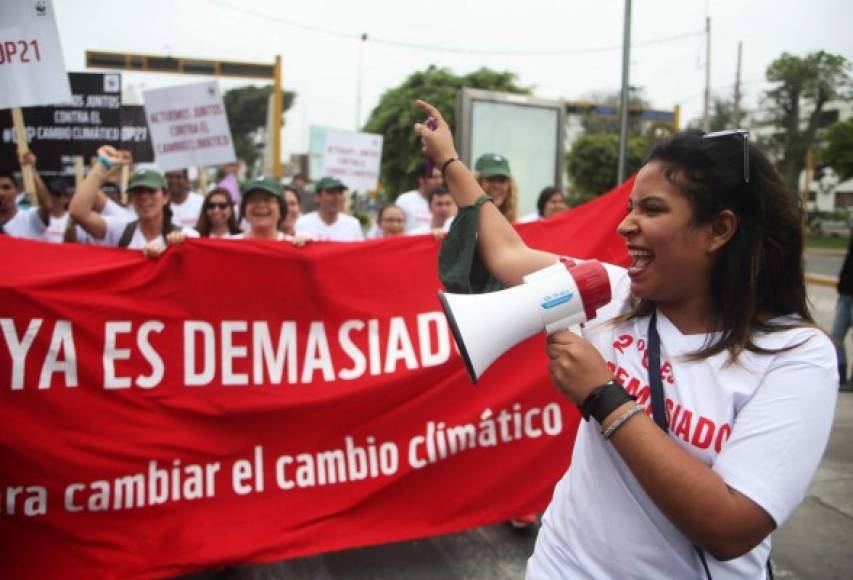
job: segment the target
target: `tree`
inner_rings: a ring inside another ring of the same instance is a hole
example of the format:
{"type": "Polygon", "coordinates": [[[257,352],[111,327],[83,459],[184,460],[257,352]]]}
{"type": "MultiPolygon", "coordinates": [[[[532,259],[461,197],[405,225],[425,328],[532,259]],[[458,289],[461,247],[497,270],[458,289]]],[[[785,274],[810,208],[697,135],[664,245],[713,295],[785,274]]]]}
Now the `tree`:
{"type": "MultiPolygon", "coordinates": [[[[238,158],[244,161],[248,167],[252,168],[260,154],[259,147],[265,140],[265,130],[267,118],[268,101],[272,91],[272,85],[264,86],[247,86],[228,90],[223,97],[236,154],[238,158]]],[[[291,107],[295,99],[295,92],[283,91],[283,101],[282,114],[291,107]]]]}
{"type": "MultiPolygon", "coordinates": [[[[591,199],[608,191],[617,185],[617,171],[619,152],[619,135],[614,133],[583,133],[576,138],[567,157],[567,170],[573,184],[572,205],[591,199]]],[[[629,175],[636,172],[642,164],[646,149],[646,141],[640,136],[629,136],[627,167],[629,175]]]]}
{"type": "MultiPolygon", "coordinates": [[[[712,98],[711,107],[709,113],[709,131],[711,132],[737,128],[735,127],[734,112],[734,101],[717,95],[712,98]]],[[[697,118],[690,122],[688,126],[691,129],[702,129],[702,118],[697,118]]],[[[741,111],[741,117],[745,112],[741,111]]]]}
{"type": "MultiPolygon", "coordinates": [[[[581,100],[599,106],[613,108],[615,115],[598,115],[590,110],[584,114],[581,121],[585,133],[612,133],[619,134],[621,129],[619,110],[621,106],[621,92],[607,92],[595,91],[586,94],[581,100]]],[[[650,108],[650,103],[644,96],[644,91],[641,87],[629,86],[629,103],[628,128],[629,134],[639,135],[642,131],[643,123],[641,112],[650,108]]]]}
{"type": "Polygon", "coordinates": [[[823,145],[819,152],[820,163],[831,167],[834,172],[843,181],[853,177],[853,116],[845,121],[839,121],[827,128],[823,145]]]}
{"type": "Polygon", "coordinates": [[[843,56],[818,50],[801,58],[785,52],[769,65],[766,74],[767,80],[775,85],[765,93],[765,106],[769,113],[768,122],[776,130],[770,137],[762,141],[762,145],[776,159],[779,171],[791,191],[798,192],[798,179],[805,163],[806,153],[813,144],[820,128],[824,106],[829,100],[850,98],[851,79],[849,74],[850,64],[843,56]]]}
{"type": "Polygon", "coordinates": [[[515,93],[530,94],[530,89],[515,84],[515,74],[508,72],[499,72],[484,68],[460,77],[447,69],[431,65],[425,70],[413,73],[401,85],[385,92],[364,126],[364,131],[382,134],[384,138],[381,171],[386,191],[393,192],[392,199],[401,192],[417,187],[416,169],[424,157],[418,140],[412,129],[415,122],[423,120],[423,113],[413,105],[416,99],[424,99],[437,107],[451,127],[455,127],[457,94],[464,87],[515,93]]]}

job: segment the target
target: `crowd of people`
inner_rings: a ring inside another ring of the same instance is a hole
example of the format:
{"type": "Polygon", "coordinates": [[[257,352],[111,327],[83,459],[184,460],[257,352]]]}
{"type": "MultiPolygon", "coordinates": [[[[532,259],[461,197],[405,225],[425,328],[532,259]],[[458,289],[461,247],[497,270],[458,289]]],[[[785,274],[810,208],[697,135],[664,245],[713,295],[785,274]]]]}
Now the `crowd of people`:
{"type": "MultiPolygon", "coordinates": [[[[456,216],[456,205],[438,169],[425,162],[418,168],[417,189],[398,194],[395,201],[380,207],[374,223],[365,229],[357,218],[347,212],[348,187],[336,177],[324,177],[310,184],[299,174],[288,184],[269,176],[259,176],[237,187],[234,168],[229,168],[224,179],[204,193],[195,192],[187,169],[160,172],[148,166],[131,170],[123,196],[120,185],[122,169],[133,164],[128,154],[106,145],[100,148],[91,169],[76,188],[69,179],[57,178],[46,184],[38,173],[36,156],[30,151],[20,156],[21,169],[29,166],[35,175],[37,203],[32,207],[12,171],[0,172],[0,231],[8,235],[52,242],[73,242],[141,250],[150,257],[160,256],[167,246],[191,237],[280,240],[300,246],[312,241],[354,241],[408,235],[429,235],[442,240],[456,216]]],[[[517,220],[518,192],[506,157],[487,153],[478,160],[481,181],[510,220],[521,222],[544,218],[568,208],[561,189],[547,186],[538,199],[538,212],[517,220]]]]}

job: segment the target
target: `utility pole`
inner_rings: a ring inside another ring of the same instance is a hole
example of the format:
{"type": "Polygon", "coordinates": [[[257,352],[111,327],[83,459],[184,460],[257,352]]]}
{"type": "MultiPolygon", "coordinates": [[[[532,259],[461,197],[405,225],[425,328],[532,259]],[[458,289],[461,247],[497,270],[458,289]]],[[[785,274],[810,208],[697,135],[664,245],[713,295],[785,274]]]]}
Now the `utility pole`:
{"type": "Polygon", "coordinates": [[[706,61],[704,98],[702,127],[704,132],[710,132],[710,77],[711,55],[711,23],[710,16],[706,16],[706,61]]]}
{"type": "Polygon", "coordinates": [[[364,44],[368,37],[366,33],[362,33],[360,39],[361,41],[359,45],[357,76],[357,93],[355,127],[355,131],[359,131],[361,128],[361,110],[362,92],[361,88],[362,84],[362,65],[364,44]]]}
{"type": "Polygon", "coordinates": [[[739,128],[741,125],[741,111],[740,107],[741,97],[742,97],[740,88],[741,84],[741,72],[742,50],[742,41],[738,41],[738,45],[737,58],[736,79],[734,91],[733,116],[734,116],[734,128],[739,128]]]}
{"type": "Polygon", "coordinates": [[[631,14],[631,0],[625,0],[624,31],[623,42],[622,82],[620,108],[620,143],[618,165],[617,183],[623,183],[626,177],[627,161],[628,131],[629,101],[629,81],[631,14]]]}

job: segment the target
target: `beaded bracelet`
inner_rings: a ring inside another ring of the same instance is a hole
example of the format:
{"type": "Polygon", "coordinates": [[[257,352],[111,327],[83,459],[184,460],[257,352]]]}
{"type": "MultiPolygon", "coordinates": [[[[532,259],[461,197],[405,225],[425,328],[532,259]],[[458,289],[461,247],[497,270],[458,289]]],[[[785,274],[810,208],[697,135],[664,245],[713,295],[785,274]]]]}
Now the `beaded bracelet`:
{"type": "Polygon", "coordinates": [[[635,415],[636,415],[645,411],[642,407],[635,405],[624,413],[612,423],[607,429],[602,432],[604,439],[608,439],[612,436],[614,432],[635,415]]]}

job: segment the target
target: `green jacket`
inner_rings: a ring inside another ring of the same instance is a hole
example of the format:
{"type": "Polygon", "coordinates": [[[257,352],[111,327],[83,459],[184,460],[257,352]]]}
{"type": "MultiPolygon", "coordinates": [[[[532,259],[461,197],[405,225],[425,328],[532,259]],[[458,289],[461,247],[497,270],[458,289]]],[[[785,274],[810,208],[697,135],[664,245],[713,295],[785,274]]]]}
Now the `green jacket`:
{"type": "Polygon", "coordinates": [[[491,201],[489,196],[481,195],[473,205],[460,208],[442,245],[439,256],[439,273],[441,280],[448,292],[463,294],[481,293],[497,291],[505,288],[491,274],[486,268],[479,254],[477,246],[477,229],[480,209],[484,202],[491,201]]]}

